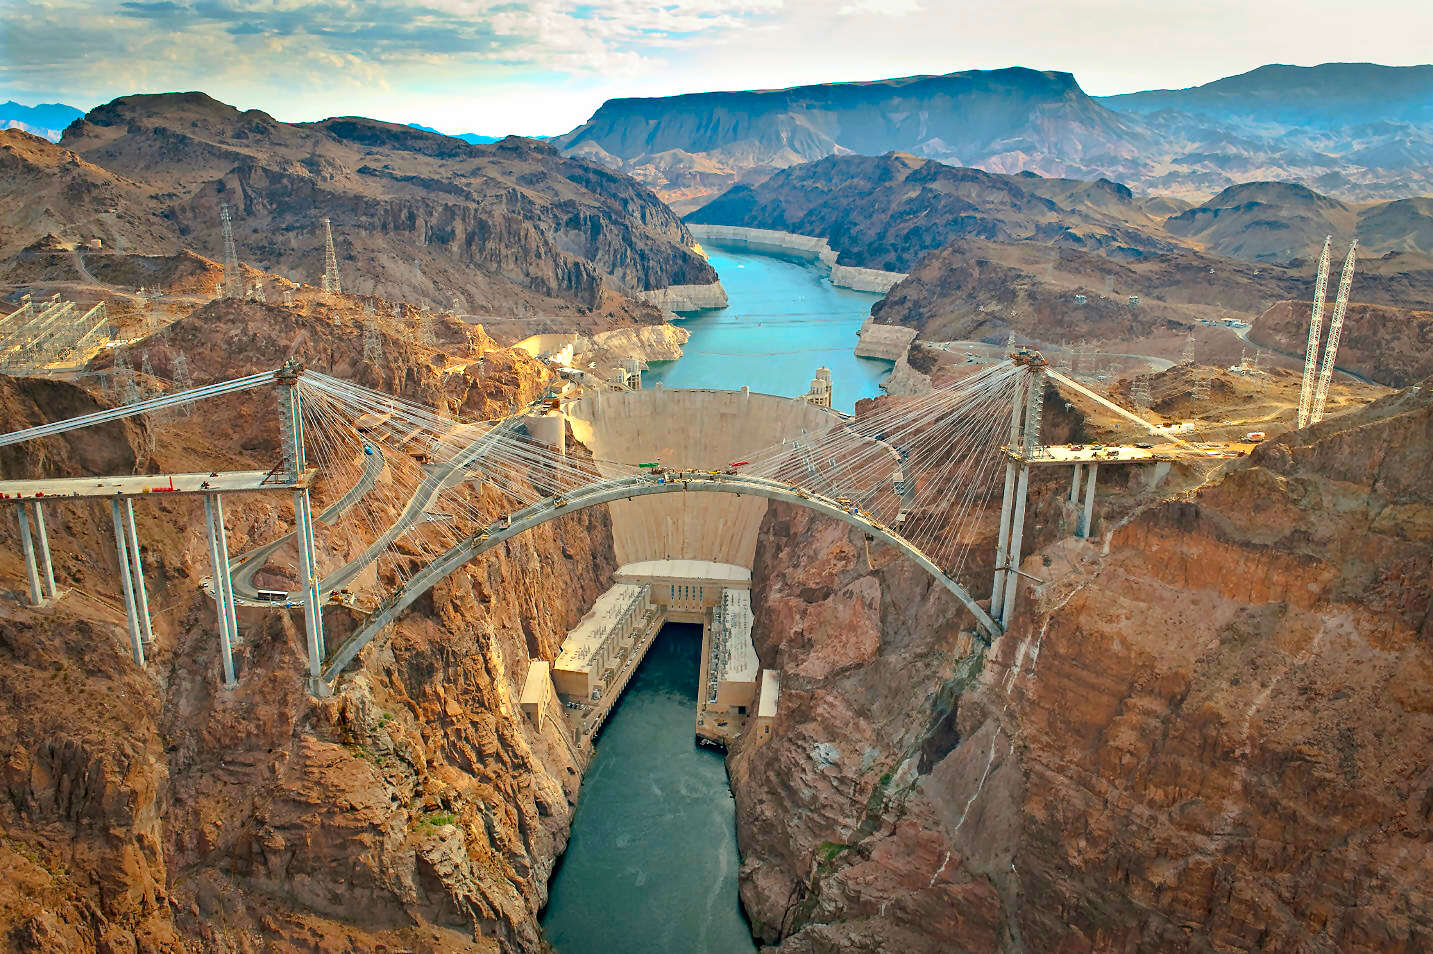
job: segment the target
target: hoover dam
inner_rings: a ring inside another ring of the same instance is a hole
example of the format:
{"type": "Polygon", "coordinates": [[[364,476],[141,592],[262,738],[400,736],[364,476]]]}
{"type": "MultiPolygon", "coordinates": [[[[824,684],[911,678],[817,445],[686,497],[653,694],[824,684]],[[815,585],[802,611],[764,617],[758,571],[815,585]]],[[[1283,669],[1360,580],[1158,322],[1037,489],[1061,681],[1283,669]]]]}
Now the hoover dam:
{"type": "MultiPolygon", "coordinates": [[[[737,854],[734,809],[719,753],[692,745],[693,731],[737,733],[747,714],[705,705],[711,638],[708,616],[725,591],[749,591],[758,533],[770,505],[766,498],[711,494],[676,494],[609,503],[618,580],[646,585],[668,623],[658,639],[646,642],[645,659],[621,662],[636,671],[602,733],[584,783],[570,845],[554,880],[543,928],[560,954],[624,950],[636,952],[754,950],[736,895],[737,854]],[[635,776],[652,780],[638,787],[623,781],[635,776]]],[[[566,409],[572,435],[599,458],[634,464],[657,461],[675,470],[725,470],[750,449],[827,431],[845,415],[802,398],[819,363],[830,362],[849,371],[844,379],[833,371],[834,402],[849,409],[858,398],[874,396],[888,363],[853,358],[851,350],[873,295],[832,287],[804,263],[717,246],[708,250],[731,300],[724,310],[686,315],[683,323],[694,331],[683,358],[648,373],[641,391],[588,391],[566,409]],[[672,382],[705,382],[709,387],[671,386],[672,382]]],[[[773,710],[780,677],[773,674],[765,705],[773,710]]],[[[754,719],[762,706],[759,677],[749,708],[754,719]]],[[[754,656],[747,630],[742,648],[754,656]]]]}

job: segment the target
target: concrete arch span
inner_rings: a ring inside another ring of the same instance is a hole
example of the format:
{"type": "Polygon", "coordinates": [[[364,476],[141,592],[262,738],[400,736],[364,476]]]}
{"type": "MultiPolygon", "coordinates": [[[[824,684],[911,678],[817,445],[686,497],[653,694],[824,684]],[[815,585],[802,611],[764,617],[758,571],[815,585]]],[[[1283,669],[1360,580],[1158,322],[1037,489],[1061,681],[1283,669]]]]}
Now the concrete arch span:
{"type": "Polygon", "coordinates": [[[917,547],[887,528],[851,512],[832,499],[771,480],[747,476],[703,473],[688,475],[662,481],[646,476],[633,476],[594,483],[562,499],[547,498],[509,515],[506,527],[494,527],[464,539],[434,560],[385,601],[332,655],[323,670],[323,680],[330,685],[366,645],[435,584],[480,555],[523,532],[564,515],[588,508],[641,497],[677,493],[715,493],[786,501],[838,519],[901,551],[906,557],[927,571],[971,612],[979,628],[992,640],[1002,633],[999,626],[964,587],[948,576],[917,547]]]}

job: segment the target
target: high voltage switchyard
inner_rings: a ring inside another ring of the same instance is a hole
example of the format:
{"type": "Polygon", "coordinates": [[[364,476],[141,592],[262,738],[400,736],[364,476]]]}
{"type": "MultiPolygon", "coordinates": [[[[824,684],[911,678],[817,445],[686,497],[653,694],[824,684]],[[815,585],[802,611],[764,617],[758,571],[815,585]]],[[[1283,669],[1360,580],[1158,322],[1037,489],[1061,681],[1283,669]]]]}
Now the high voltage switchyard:
{"type": "Polygon", "coordinates": [[[30,374],[50,369],[63,363],[79,365],[113,337],[113,329],[107,320],[105,303],[101,302],[85,310],[74,302],[64,301],[57,294],[37,305],[27,294],[17,309],[0,319],[0,372],[13,375],[30,374]]]}

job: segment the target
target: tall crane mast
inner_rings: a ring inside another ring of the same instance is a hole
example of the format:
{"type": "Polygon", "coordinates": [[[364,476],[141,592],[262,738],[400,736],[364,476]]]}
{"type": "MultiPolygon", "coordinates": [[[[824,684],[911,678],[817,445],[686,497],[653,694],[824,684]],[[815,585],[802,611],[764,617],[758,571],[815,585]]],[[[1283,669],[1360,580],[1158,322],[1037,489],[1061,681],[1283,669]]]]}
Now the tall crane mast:
{"type": "Polygon", "coordinates": [[[1342,271],[1322,365],[1319,374],[1309,423],[1317,423],[1323,419],[1328,391],[1338,349],[1355,267],[1357,239],[1350,246],[1342,271]]]}
{"type": "Polygon", "coordinates": [[[1326,239],[1319,261],[1313,304],[1306,349],[1306,355],[1297,414],[1297,427],[1302,428],[1308,425],[1311,412],[1314,392],[1318,352],[1330,265],[1331,234],[1326,239]]]}

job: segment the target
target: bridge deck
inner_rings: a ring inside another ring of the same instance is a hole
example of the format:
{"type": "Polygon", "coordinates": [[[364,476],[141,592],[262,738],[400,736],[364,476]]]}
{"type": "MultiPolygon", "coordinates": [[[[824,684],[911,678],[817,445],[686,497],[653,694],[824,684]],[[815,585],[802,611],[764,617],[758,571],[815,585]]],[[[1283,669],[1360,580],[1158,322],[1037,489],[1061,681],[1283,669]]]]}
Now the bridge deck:
{"type": "Polygon", "coordinates": [[[1103,464],[1173,462],[1210,458],[1234,458],[1248,453],[1258,445],[1253,442],[1208,442],[1200,446],[1185,447],[1171,444],[1161,444],[1146,448],[1124,445],[1053,445],[1040,448],[1040,454],[1036,456],[1023,456],[1006,448],[1006,454],[1032,466],[1047,465],[1068,465],[1080,463],[1094,463],[1103,464]]]}
{"type": "Polygon", "coordinates": [[[177,494],[290,491],[310,486],[317,472],[310,467],[295,481],[281,480],[262,470],[188,474],[173,474],[0,481],[0,499],[91,498],[129,498],[158,493],[177,494]]]}

